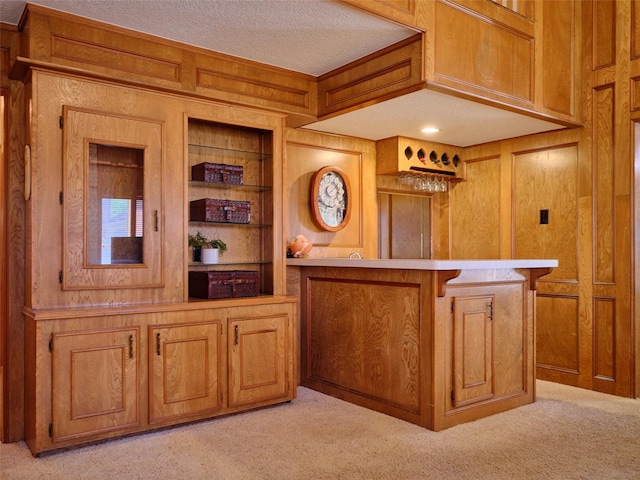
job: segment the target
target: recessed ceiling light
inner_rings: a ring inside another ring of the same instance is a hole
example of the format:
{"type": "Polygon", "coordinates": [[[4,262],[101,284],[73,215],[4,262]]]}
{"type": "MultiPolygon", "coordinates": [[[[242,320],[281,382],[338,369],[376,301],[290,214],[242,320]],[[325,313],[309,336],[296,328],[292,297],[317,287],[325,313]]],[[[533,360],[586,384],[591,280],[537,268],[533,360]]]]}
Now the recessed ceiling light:
{"type": "Polygon", "coordinates": [[[434,127],[426,127],[428,128],[424,128],[420,131],[423,133],[435,133],[439,132],[439,129],[434,127]]]}

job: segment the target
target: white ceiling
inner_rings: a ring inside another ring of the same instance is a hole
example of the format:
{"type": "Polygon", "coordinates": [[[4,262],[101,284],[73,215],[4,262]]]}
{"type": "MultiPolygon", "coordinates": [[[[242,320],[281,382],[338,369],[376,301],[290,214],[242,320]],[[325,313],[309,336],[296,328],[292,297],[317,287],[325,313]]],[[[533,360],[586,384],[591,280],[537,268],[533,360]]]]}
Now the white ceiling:
{"type": "MultiPolygon", "coordinates": [[[[414,30],[389,22],[332,0],[36,0],[31,2],[66,12],[219,52],[311,75],[318,76],[415,34],[414,30]]],[[[377,140],[398,135],[460,146],[466,146],[562,128],[555,124],[424,89],[418,92],[306,126],[310,129],[377,140]],[[437,126],[441,131],[427,136],[419,131],[426,126],[437,126]]],[[[0,22],[17,25],[26,4],[25,0],[0,0],[0,22]]]]}

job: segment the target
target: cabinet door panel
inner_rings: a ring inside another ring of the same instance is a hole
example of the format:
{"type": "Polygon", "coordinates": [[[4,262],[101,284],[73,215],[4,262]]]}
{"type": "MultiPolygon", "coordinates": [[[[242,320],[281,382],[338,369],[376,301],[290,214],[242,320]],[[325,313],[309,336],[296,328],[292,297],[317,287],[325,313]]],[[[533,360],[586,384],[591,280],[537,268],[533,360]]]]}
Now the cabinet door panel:
{"type": "Polygon", "coordinates": [[[492,328],[494,297],[490,296],[480,296],[476,297],[454,297],[454,305],[452,359],[453,365],[453,388],[452,403],[454,408],[490,398],[494,395],[494,387],[492,365],[493,361],[492,354],[493,341],[492,328]]]}
{"type": "Polygon", "coordinates": [[[58,441],[137,426],[139,425],[138,377],[138,344],[139,332],[137,328],[53,334],[52,382],[53,396],[53,441],[58,441]]]}
{"type": "Polygon", "coordinates": [[[199,324],[150,327],[149,347],[150,424],[176,417],[214,412],[222,407],[221,380],[221,321],[199,324]]]}
{"type": "Polygon", "coordinates": [[[288,384],[287,361],[289,317],[285,315],[275,315],[258,318],[240,318],[232,319],[229,323],[229,353],[230,357],[229,388],[229,406],[236,406],[278,398],[288,395],[288,384]]]}
{"type": "Polygon", "coordinates": [[[99,112],[86,111],[64,107],[64,207],[63,290],[76,290],[111,288],[158,287],[163,286],[162,269],[162,189],[162,122],[99,112]]]}

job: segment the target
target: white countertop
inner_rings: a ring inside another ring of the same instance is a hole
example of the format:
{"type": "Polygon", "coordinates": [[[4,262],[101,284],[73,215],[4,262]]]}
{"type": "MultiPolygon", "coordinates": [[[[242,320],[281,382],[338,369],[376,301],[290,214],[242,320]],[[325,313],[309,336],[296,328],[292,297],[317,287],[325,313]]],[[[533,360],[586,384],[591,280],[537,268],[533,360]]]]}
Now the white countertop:
{"type": "Polygon", "coordinates": [[[506,268],[510,269],[527,268],[554,268],[558,266],[558,260],[550,259],[497,259],[475,260],[431,260],[409,259],[371,259],[327,258],[286,258],[287,266],[314,267],[343,267],[422,270],[458,270],[497,269],[506,268]]]}

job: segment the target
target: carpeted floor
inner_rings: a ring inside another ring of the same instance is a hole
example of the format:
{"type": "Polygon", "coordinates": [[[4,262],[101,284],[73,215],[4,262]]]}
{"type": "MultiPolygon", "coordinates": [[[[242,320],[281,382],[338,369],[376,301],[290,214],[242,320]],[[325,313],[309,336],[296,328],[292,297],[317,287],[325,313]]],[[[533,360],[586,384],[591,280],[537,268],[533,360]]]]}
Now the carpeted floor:
{"type": "Polygon", "coordinates": [[[298,399],[288,404],[91,446],[34,459],[23,442],[0,445],[0,478],[7,480],[66,479],[212,479],[229,480],[344,479],[391,480],[414,479],[607,479],[640,479],[640,400],[624,399],[538,380],[538,401],[531,405],[436,433],[402,421],[302,388],[298,390],[298,399]]]}

